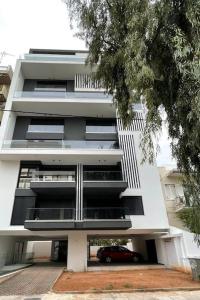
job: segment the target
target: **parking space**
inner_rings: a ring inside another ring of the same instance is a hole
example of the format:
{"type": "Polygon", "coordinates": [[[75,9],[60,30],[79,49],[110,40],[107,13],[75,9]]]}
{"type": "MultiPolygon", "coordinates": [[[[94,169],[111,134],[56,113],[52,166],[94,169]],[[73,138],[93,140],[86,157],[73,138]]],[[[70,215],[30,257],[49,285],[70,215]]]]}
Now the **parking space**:
{"type": "Polygon", "coordinates": [[[132,237],[122,236],[124,237],[102,238],[101,237],[95,238],[89,237],[88,242],[88,271],[109,270],[118,270],[147,269],[151,269],[164,268],[163,265],[158,263],[157,252],[155,240],[150,238],[151,237],[146,238],[142,236],[138,236],[132,237]]]}

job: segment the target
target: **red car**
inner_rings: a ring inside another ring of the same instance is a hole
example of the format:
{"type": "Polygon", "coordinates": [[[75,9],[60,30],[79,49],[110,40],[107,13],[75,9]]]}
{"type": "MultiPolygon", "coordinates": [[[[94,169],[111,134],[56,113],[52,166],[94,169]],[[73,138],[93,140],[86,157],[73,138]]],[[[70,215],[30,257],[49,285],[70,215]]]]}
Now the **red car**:
{"type": "Polygon", "coordinates": [[[122,246],[111,246],[107,247],[101,247],[97,252],[97,257],[100,261],[104,261],[108,263],[112,262],[113,261],[125,261],[140,262],[143,260],[142,255],[136,252],[130,250],[122,246]]]}

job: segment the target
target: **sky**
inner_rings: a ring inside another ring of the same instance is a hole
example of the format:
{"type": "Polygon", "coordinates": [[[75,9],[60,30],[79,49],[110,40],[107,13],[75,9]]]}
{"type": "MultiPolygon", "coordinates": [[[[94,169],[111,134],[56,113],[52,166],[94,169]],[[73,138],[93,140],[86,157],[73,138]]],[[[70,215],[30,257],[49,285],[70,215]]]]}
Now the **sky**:
{"type": "MultiPolygon", "coordinates": [[[[28,53],[29,48],[63,49],[80,50],[86,49],[84,41],[81,40],[74,36],[74,32],[70,28],[70,24],[66,5],[60,0],[0,0],[0,60],[2,51],[8,53],[2,58],[1,65],[6,65],[10,64],[14,68],[16,59],[23,56],[23,54],[28,53]]],[[[161,149],[161,151],[157,158],[157,163],[159,166],[166,165],[170,167],[175,167],[175,162],[171,159],[169,142],[167,138],[167,132],[165,129],[160,138],[159,142],[161,149]]]]}

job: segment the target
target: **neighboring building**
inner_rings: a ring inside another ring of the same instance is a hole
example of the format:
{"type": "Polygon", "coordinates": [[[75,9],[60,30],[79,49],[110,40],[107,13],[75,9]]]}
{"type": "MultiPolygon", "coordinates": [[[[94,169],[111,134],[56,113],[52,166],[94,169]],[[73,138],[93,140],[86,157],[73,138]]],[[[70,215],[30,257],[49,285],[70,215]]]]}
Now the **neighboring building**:
{"type": "Polygon", "coordinates": [[[175,265],[175,261],[177,267],[183,268],[186,270],[190,270],[189,257],[200,257],[200,249],[197,244],[194,240],[194,234],[188,231],[176,213],[182,210],[190,208],[189,207],[184,196],[183,177],[181,173],[176,169],[171,169],[164,167],[160,167],[159,170],[160,176],[167,212],[170,228],[170,233],[168,241],[166,245],[169,250],[166,253],[172,254],[168,257],[169,265],[175,265]]]}
{"type": "Polygon", "coordinates": [[[177,212],[185,207],[185,201],[184,192],[182,184],[182,175],[178,170],[174,169],[168,169],[164,167],[160,167],[159,170],[160,176],[163,192],[164,197],[167,210],[168,217],[170,226],[174,226],[183,229],[185,229],[183,224],[179,218],[177,216],[177,212]]]}
{"type": "Polygon", "coordinates": [[[0,66],[0,126],[1,124],[1,123],[3,115],[3,111],[2,111],[5,107],[5,105],[7,98],[11,81],[12,77],[12,70],[11,66],[0,66]]]}
{"type": "Polygon", "coordinates": [[[139,104],[135,106],[136,116],[131,125],[124,130],[121,120],[116,117],[116,109],[111,96],[106,95],[98,82],[92,81],[90,74],[96,70],[84,64],[87,52],[81,51],[43,50],[31,49],[29,54],[17,62],[2,124],[2,139],[0,147],[0,188],[1,192],[0,207],[0,264],[22,261],[27,252],[30,256],[34,242],[27,245],[27,241],[51,241],[51,259],[67,261],[67,268],[76,271],[87,271],[88,240],[96,238],[128,238],[133,240],[134,250],[139,251],[147,261],[155,263],[165,263],[164,243],[163,238],[169,231],[168,221],[157,166],[141,163],[142,157],[140,146],[140,135],[144,125],[142,106],[139,104]]]}

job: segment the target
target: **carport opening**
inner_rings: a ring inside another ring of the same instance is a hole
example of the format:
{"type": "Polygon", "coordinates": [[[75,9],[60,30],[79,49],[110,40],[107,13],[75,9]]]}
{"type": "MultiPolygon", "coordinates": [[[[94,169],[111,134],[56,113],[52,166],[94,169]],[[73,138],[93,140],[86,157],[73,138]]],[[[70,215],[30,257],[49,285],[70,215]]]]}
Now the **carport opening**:
{"type": "Polygon", "coordinates": [[[42,264],[48,263],[48,264],[52,262],[57,263],[62,263],[67,264],[67,258],[68,242],[65,238],[64,240],[60,239],[54,239],[50,240],[17,240],[14,244],[13,250],[10,256],[7,260],[6,264],[9,265],[23,264],[44,263],[42,264]]]}
{"type": "Polygon", "coordinates": [[[128,264],[132,265],[139,264],[158,264],[157,254],[155,240],[153,239],[146,239],[142,237],[118,237],[120,238],[115,237],[111,238],[92,237],[88,239],[88,266],[98,266],[112,264],[112,265],[117,264],[128,264]]]}

